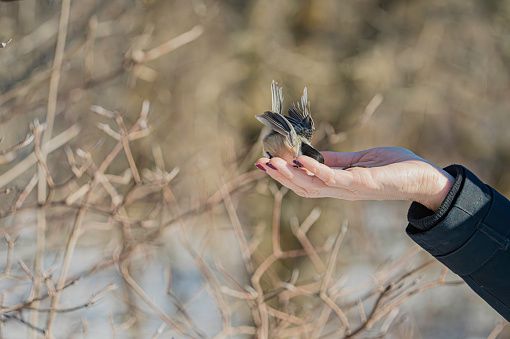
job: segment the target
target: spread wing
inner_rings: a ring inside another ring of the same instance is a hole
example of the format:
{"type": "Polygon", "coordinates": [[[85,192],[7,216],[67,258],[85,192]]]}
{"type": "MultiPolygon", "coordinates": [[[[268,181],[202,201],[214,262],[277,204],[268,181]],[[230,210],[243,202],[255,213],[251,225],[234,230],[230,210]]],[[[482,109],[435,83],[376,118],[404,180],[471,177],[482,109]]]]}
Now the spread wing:
{"type": "Polygon", "coordinates": [[[313,120],[311,116],[310,103],[307,98],[307,89],[305,86],[301,100],[301,101],[296,104],[292,103],[288,111],[289,116],[296,124],[301,126],[304,128],[310,129],[312,134],[315,129],[313,120]]]}
{"type": "Polygon", "coordinates": [[[283,92],[283,88],[279,87],[278,83],[274,80],[273,80],[271,85],[272,99],[272,111],[277,113],[281,115],[283,111],[283,98],[284,100],[283,92]]]}
{"type": "Polygon", "coordinates": [[[270,128],[274,131],[286,137],[290,145],[294,145],[294,143],[297,139],[296,132],[292,124],[285,117],[280,114],[271,111],[267,111],[260,115],[256,115],[256,118],[262,123],[270,128]]]}
{"type": "Polygon", "coordinates": [[[283,116],[283,89],[279,86],[277,82],[273,80],[271,85],[272,101],[272,111],[267,111],[261,115],[256,115],[256,118],[274,131],[284,136],[291,146],[298,142],[297,135],[304,136],[310,143],[312,138],[314,130],[315,130],[313,121],[311,117],[310,108],[310,104],[307,98],[307,89],[305,88],[300,102],[296,104],[292,104],[288,111],[288,116],[283,116]]]}

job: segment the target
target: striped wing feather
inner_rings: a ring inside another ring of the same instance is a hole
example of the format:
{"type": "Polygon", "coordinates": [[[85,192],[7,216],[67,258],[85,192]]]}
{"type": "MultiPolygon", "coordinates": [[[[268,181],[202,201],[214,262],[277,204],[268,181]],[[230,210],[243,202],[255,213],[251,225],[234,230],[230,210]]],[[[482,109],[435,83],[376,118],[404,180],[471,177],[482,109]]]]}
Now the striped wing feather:
{"type": "Polygon", "coordinates": [[[277,113],[269,111],[265,111],[263,115],[256,115],[256,118],[262,123],[276,132],[286,137],[290,145],[293,145],[293,139],[295,139],[295,131],[291,123],[283,116],[277,113]]]}

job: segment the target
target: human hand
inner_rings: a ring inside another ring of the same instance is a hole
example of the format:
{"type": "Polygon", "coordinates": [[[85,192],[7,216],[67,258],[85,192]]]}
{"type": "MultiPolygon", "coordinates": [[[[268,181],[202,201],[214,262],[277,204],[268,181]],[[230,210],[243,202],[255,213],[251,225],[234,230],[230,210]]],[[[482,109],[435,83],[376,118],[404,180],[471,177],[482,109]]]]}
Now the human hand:
{"type": "Polygon", "coordinates": [[[303,167],[297,168],[280,158],[260,158],[255,165],[259,168],[266,171],[270,176],[299,195],[311,198],[330,197],[348,200],[404,200],[417,201],[433,211],[437,211],[453,184],[454,178],[447,172],[423,159],[406,149],[387,147],[382,147],[351,153],[321,152],[325,160],[324,165],[306,156],[299,156],[295,163],[303,167]]]}

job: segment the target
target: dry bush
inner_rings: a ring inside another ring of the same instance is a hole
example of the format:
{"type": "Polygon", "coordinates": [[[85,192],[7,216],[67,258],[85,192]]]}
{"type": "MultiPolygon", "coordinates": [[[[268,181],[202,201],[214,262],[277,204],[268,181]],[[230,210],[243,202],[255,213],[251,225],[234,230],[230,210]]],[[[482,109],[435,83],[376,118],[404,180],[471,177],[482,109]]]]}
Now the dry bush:
{"type": "Polygon", "coordinates": [[[506,322],[493,323],[498,317],[479,300],[469,300],[471,293],[459,286],[424,292],[434,287],[460,284],[459,280],[404,238],[406,204],[367,203],[301,199],[276,184],[251,165],[262,151],[258,139],[261,126],[252,116],[268,108],[273,77],[285,87],[286,98],[297,99],[304,86],[308,88],[318,128],[314,142],[321,149],[348,151],[384,144],[409,148],[435,162],[469,164],[502,192],[509,192],[507,95],[508,24],[509,2],[439,1],[400,2],[274,1],[91,1],[29,1],[0,3],[2,40],[14,39],[0,50],[0,136],[4,137],[0,153],[1,220],[3,271],[0,276],[1,337],[250,338],[375,338],[464,337],[471,335],[504,336],[506,322]],[[477,314],[469,309],[488,313],[476,326],[468,327],[477,314]]]}

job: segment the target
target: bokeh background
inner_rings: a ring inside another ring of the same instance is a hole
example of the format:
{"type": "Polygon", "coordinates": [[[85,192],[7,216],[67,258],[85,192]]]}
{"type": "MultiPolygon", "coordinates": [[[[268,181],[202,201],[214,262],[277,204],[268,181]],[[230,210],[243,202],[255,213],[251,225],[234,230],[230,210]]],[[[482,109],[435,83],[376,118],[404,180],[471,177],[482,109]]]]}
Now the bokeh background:
{"type": "MultiPolygon", "coordinates": [[[[303,199],[288,191],[278,206],[283,190],[252,165],[261,154],[260,134],[262,125],[253,117],[271,106],[270,85],[274,78],[284,88],[285,104],[298,100],[306,85],[317,130],[313,144],[319,149],[346,152],[381,146],[405,147],[439,166],[462,163],[506,196],[510,196],[510,1],[438,0],[403,1],[265,0],[143,0],[71,1],[68,25],[62,26],[61,14],[68,0],[27,0],[0,3],[0,41],[13,40],[0,51],[0,143],[1,231],[6,240],[0,244],[4,273],[0,276],[2,322],[0,328],[5,338],[38,337],[109,338],[253,337],[260,333],[260,320],[251,301],[233,296],[232,290],[254,291],[238,229],[251,247],[249,262],[256,268],[272,253],[276,213],[283,251],[306,248],[295,234],[295,224],[310,218],[315,220],[307,235],[313,247],[332,243],[344,224],[348,227],[334,265],[333,285],[338,291],[335,301],[346,313],[354,330],[364,323],[360,303],[369,315],[382,288],[431,259],[411,242],[404,233],[408,202],[352,202],[327,199],[303,199]],[[46,174],[35,163],[21,162],[37,153],[35,120],[45,124],[52,109],[56,113],[51,134],[38,141],[43,144],[63,132],[65,142],[44,159],[55,186],[37,198],[46,174]],[[97,184],[90,194],[83,187],[99,180],[100,164],[111,155],[123,132],[119,119],[130,129],[145,109],[149,113],[146,134],[133,137],[102,173],[108,184],[97,184]],[[177,329],[144,300],[122,272],[122,264],[150,300],[183,330],[177,329]],[[57,38],[66,32],[63,60],[58,62],[57,38]],[[63,291],[52,292],[60,278],[69,283],[63,291]],[[58,95],[52,98],[50,81],[57,81],[58,95]],[[240,334],[224,332],[229,326],[239,328],[240,334]],[[137,181],[133,166],[142,173],[137,181]],[[93,296],[111,283],[112,288],[93,296]],[[35,135],[14,149],[28,135],[35,135]],[[62,271],[68,258],[69,272],[62,271]],[[69,243],[75,233],[76,244],[69,243]]],[[[370,327],[359,331],[358,338],[487,338],[503,319],[464,285],[441,286],[412,295],[370,327]]],[[[263,291],[277,295],[266,303],[309,324],[320,318],[324,305],[317,291],[289,299],[278,297],[278,281],[300,285],[325,278],[309,256],[278,260],[261,280],[263,291]]],[[[269,338],[345,337],[334,311],[320,330],[312,331],[270,314],[269,338]]],[[[408,287],[439,277],[442,267],[438,262],[413,275],[408,287]]],[[[328,246],[319,256],[325,265],[332,250],[328,246]]],[[[446,274],[449,281],[459,280],[451,273],[446,274]]],[[[499,337],[510,336],[507,328],[499,337]]]]}

